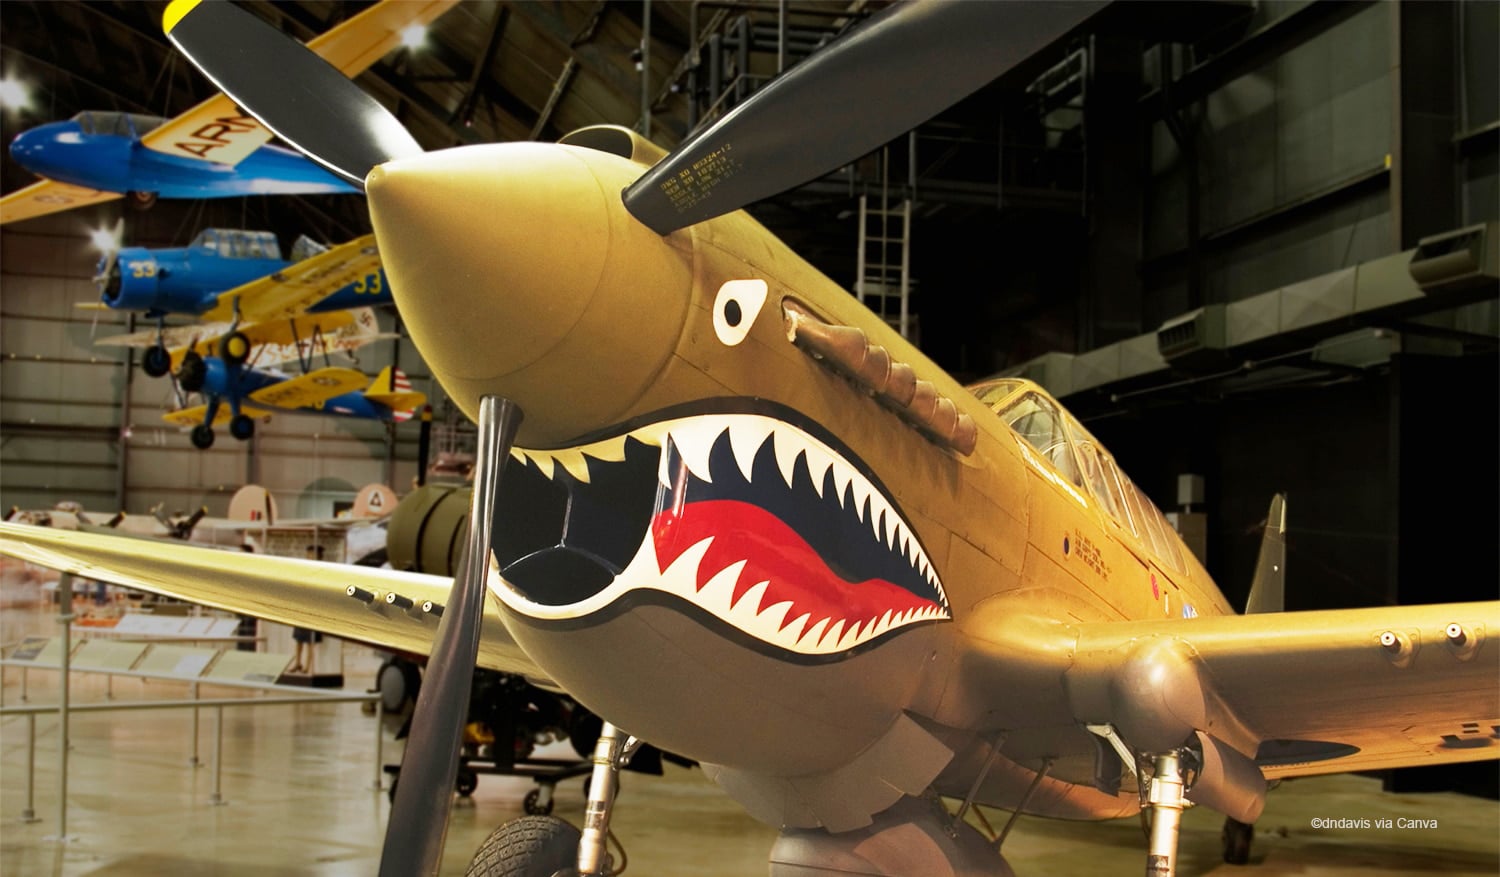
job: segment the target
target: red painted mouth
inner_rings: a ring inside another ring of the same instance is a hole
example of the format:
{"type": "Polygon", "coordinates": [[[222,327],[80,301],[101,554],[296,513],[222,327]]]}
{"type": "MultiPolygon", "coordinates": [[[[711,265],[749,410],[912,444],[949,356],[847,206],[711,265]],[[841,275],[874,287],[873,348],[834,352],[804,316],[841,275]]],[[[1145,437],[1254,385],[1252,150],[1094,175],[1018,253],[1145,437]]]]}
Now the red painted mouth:
{"type": "Polygon", "coordinates": [[[699,591],[715,576],[730,566],[745,561],[734,583],[730,606],[735,607],[756,584],[768,583],[756,611],[790,601],[782,629],[807,615],[804,631],[811,632],[825,621],[817,640],[806,643],[816,647],[842,621],[840,639],[877,624],[884,618],[942,610],[941,606],[884,579],[847,580],[836,573],[807,541],[776,516],[752,503],[733,500],[704,500],[664,509],[654,517],[651,527],[660,572],[664,572],[689,548],[706,539],[713,539],[697,568],[696,581],[699,591]]]}

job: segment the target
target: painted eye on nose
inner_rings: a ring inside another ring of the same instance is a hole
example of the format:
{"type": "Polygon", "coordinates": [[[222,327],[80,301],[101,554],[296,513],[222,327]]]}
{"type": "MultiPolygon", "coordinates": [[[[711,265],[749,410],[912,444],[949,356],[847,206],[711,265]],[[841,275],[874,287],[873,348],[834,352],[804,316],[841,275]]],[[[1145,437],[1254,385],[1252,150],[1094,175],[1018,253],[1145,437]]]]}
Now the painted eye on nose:
{"type": "Polygon", "coordinates": [[[768,287],[765,281],[757,279],[728,281],[719,289],[713,309],[713,324],[719,340],[727,346],[736,346],[746,338],[768,295],[768,287]]]}

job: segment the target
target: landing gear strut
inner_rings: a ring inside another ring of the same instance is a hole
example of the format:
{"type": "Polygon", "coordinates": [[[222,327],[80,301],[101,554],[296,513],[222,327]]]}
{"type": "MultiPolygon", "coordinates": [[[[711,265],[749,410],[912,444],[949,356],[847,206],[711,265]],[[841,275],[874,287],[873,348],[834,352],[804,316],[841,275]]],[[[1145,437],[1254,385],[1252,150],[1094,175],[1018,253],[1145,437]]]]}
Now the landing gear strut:
{"type": "Polygon", "coordinates": [[[1185,806],[1184,793],[1184,779],[1180,752],[1170,752],[1154,756],[1154,774],[1150,781],[1148,803],[1151,813],[1151,828],[1146,870],[1147,877],[1171,877],[1175,875],[1181,816],[1185,806]]]}
{"type": "Polygon", "coordinates": [[[592,755],[593,771],[588,784],[588,799],[585,812],[585,823],[578,846],[578,872],[581,877],[603,876],[612,873],[612,864],[606,849],[611,813],[618,785],[619,770],[627,765],[641,744],[638,738],[628,737],[612,724],[606,721],[592,755]]]}

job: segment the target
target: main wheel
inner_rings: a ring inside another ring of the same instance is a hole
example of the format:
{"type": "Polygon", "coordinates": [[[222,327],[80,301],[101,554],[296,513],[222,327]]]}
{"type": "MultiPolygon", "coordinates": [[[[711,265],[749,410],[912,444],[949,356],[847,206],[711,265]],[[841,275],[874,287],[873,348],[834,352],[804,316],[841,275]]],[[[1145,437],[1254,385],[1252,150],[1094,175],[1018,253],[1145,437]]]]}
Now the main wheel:
{"type": "Polygon", "coordinates": [[[251,347],[249,339],[244,333],[236,331],[227,335],[220,341],[219,350],[221,358],[230,366],[242,365],[249,356],[251,347]]]}
{"type": "Polygon", "coordinates": [[[548,815],[553,811],[555,804],[555,799],[549,797],[545,804],[540,801],[540,789],[533,789],[525,795],[523,802],[523,809],[527,814],[536,815],[548,815]]]}
{"type": "Polygon", "coordinates": [[[579,842],[581,834],[578,828],[556,817],[533,815],[511,820],[496,828],[481,845],[471,860],[465,877],[575,877],[579,842]]]}
{"type": "Polygon", "coordinates": [[[142,357],[142,368],[149,377],[158,378],[164,376],[170,371],[171,361],[171,355],[162,344],[156,344],[146,349],[142,357]]]}
{"type": "Polygon", "coordinates": [[[140,211],[144,211],[150,209],[158,201],[158,194],[154,192],[138,191],[128,191],[126,201],[133,210],[140,211]]]}
{"type": "Polygon", "coordinates": [[[214,442],[214,433],[211,427],[205,424],[200,424],[192,429],[190,438],[193,445],[200,450],[205,450],[210,448],[214,442]]]}
{"type": "Polygon", "coordinates": [[[416,665],[409,661],[398,657],[391,657],[377,671],[376,686],[380,692],[383,708],[388,715],[396,715],[402,712],[409,703],[414,703],[420,690],[421,680],[420,672],[416,665]]]}
{"type": "Polygon", "coordinates": [[[242,441],[248,440],[253,436],[255,429],[254,420],[246,415],[240,414],[235,416],[230,420],[229,427],[230,434],[236,439],[242,441]]]}
{"type": "Polygon", "coordinates": [[[1221,836],[1223,847],[1223,859],[1228,864],[1243,865],[1248,863],[1254,832],[1254,826],[1226,817],[1221,836]]]}
{"type": "Polygon", "coordinates": [[[478,780],[478,775],[472,768],[461,766],[457,774],[455,782],[455,788],[459,796],[470,797],[477,788],[478,780]]]}
{"type": "Polygon", "coordinates": [[[185,392],[191,393],[200,391],[206,383],[207,371],[207,366],[202,356],[193,350],[185,354],[178,370],[177,376],[178,386],[185,392]]]}

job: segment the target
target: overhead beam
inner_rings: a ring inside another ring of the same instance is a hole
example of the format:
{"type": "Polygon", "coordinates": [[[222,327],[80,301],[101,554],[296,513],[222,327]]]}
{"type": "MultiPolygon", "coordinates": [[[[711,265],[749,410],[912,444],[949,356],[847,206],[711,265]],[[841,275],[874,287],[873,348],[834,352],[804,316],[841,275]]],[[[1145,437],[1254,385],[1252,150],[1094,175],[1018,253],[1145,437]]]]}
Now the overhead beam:
{"type": "Polygon", "coordinates": [[[577,60],[583,71],[596,77],[616,94],[624,105],[634,107],[639,101],[639,79],[611,61],[598,46],[585,42],[574,46],[575,35],[570,30],[561,13],[566,4],[520,3],[514,7],[515,13],[537,29],[541,34],[560,46],[577,60]]]}
{"type": "Polygon", "coordinates": [[[501,5],[497,5],[492,24],[485,46],[470,72],[461,101],[448,121],[450,125],[462,125],[468,123],[471,119],[480,78],[489,70],[503,35],[509,14],[508,7],[501,5]]]}
{"type": "Polygon", "coordinates": [[[1254,72],[1280,56],[1309,41],[1375,4],[1376,0],[1321,0],[1309,4],[1278,19],[1189,70],[1166,87],[1158,87],[1140,98],[1139,105],[1147,121],[1162,118],[1169,109],[1191,105],[1236,79],[1254,72]]]}

